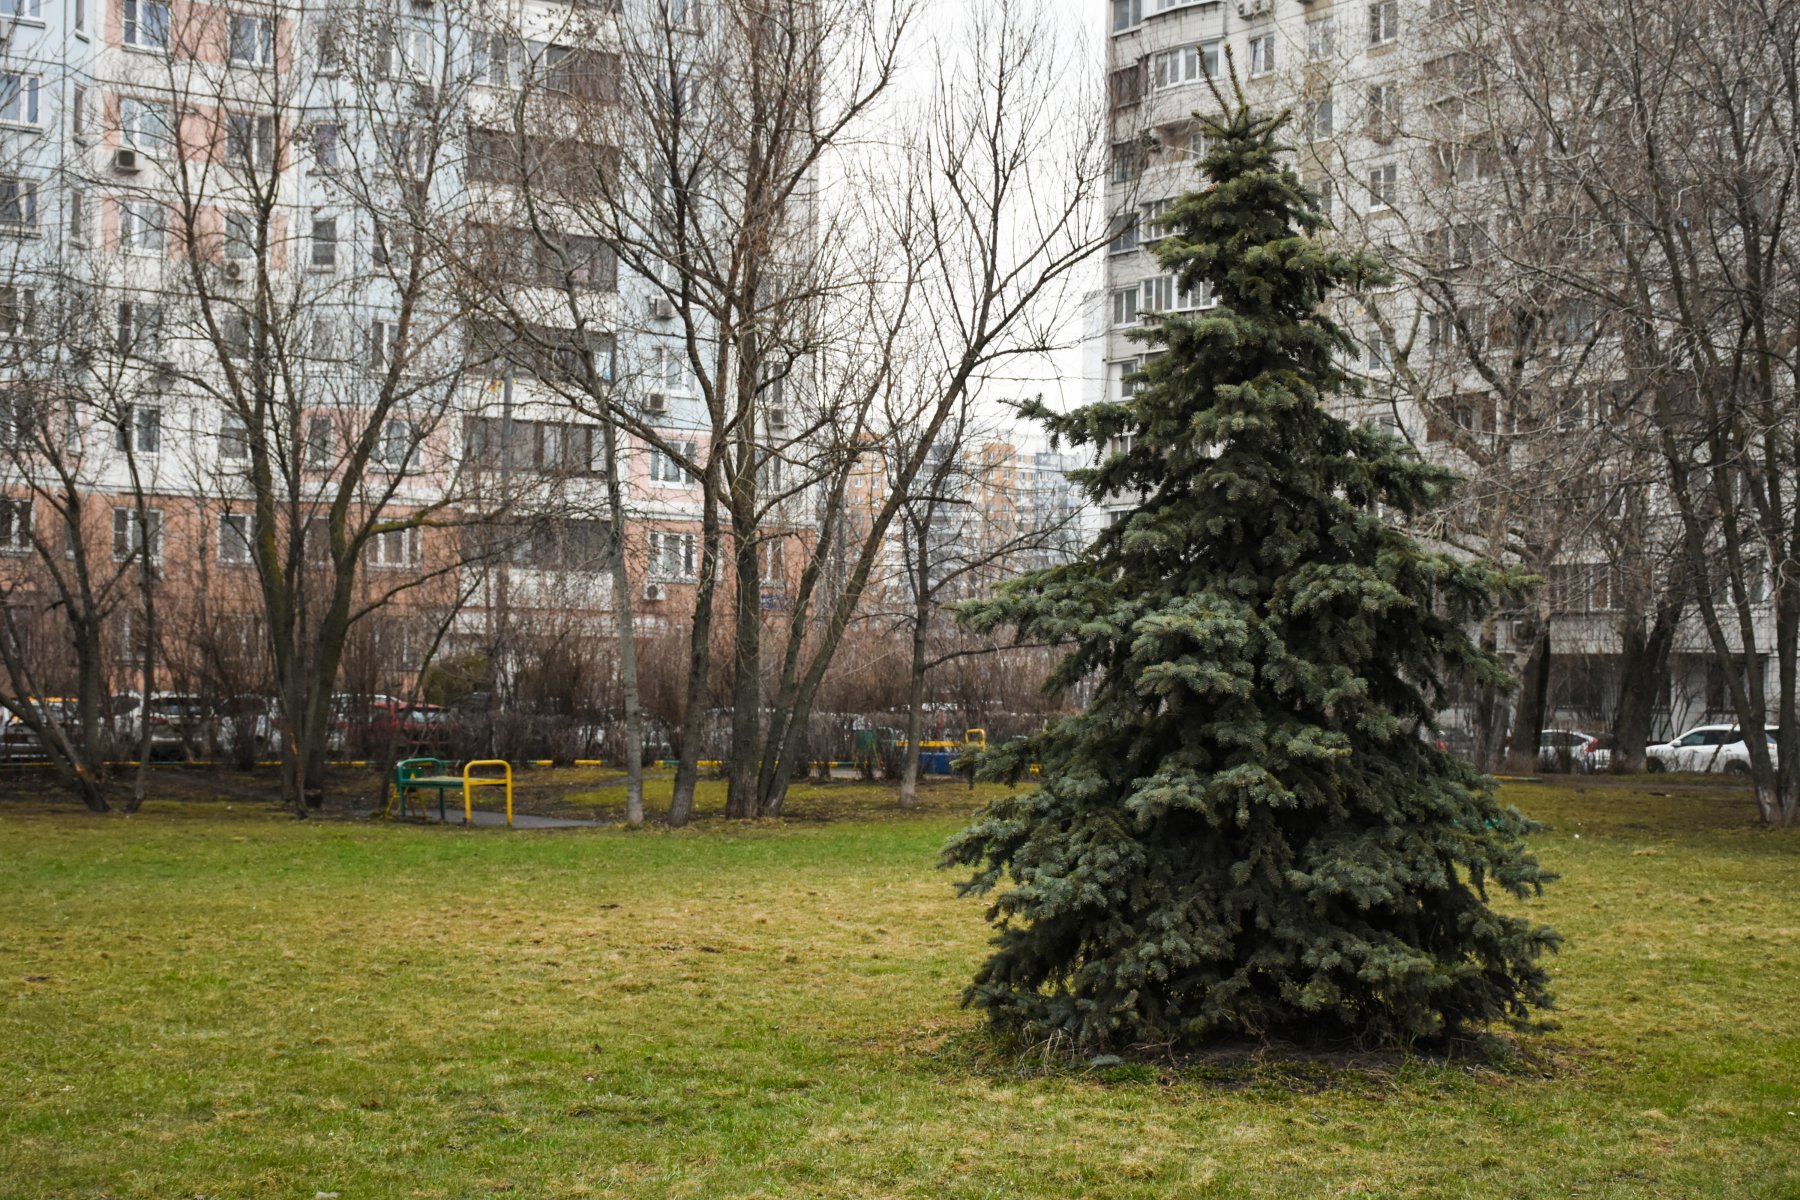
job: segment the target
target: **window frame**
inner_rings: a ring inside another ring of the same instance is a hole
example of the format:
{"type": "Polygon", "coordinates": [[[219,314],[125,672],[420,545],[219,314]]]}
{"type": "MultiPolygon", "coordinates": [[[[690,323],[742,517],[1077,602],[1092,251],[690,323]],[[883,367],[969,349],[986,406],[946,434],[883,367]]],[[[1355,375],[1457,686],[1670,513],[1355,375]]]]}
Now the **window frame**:
{"type": "Polygon", "coordinates": [[[1368,46],[1372,48],[1391,44],[1398,40],[1400,31],[1399,8],[1398,0],[1368,0],[1368,46]]]}
{"type": "Polygon", "coordinates": [[[11,555],[29,554],[33,548],[34,520],[33,498],[28,497],[0,496],[0,554],[11,555]]]}
{"type": "Polygon", "coordinates": [[[164,513],[160,507],[146,506],[139,521],[139,512],[136,506],[114,506],[112,510],[112,545],[114,562],[125,562],[138,555],[151,565],[160,564],[163,560],[164,513]]]}
{"type": "Polygon", "coordinates": [[[131,50],[167,54],[170,48],[172,20],[172,6],[169,0],[121,0],[120,10],[122,44],[131,50]]]}
{"type": "Polygon", "coordinates": [[[0,71],[0,125],[17,129],[42,129],[42,76],[19,70],[0,71]],[[6,107],[13,103],[20,105],[24,115],[9,117],[4,115],[6,107]]]}
{"type": "Polygon", "coordinates": [[[259,70],[274,68],[276,61],[276,23],[273,18],[255,14],[233,12],[228,14],[227,29],[227,61],[230,66],[259,70]],[[249,25],[253,38],[253,53],[247,57],[240,56],[238,52],[241,45],[239,30],[241,25],[249,25]]]}
{"type": "Polygon", "coordinates": [[[216,560],[220,565],[235,566],[251,566],[254,561],[254,513],[244,513],[224,512],[219,514],[215,553],[216,560]],[[232,544],[242,548],[239,552],[228,554],[227,547],[232,544]],[[228,535],[227,529],[237,529],[235,533],[228,535]]]}

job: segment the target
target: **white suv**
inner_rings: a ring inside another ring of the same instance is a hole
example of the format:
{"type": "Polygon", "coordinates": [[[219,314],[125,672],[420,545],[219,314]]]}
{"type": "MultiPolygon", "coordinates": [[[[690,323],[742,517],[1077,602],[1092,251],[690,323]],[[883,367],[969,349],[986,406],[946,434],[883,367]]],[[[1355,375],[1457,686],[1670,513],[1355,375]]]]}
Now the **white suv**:
{"type": "MultiPolygon", "coordinates": [[[[1739,729],[1729,725],[1705,725],[1693,728],[1667,743],[1650,745],[1646,749],[1646,766],[1649,771],[1717,772],[1747,773],[1751,768],[1748,748],[1739,729]]],[[[1776,752],[1774,731],[1765,730],[1772,759],[1776,752]]]]}

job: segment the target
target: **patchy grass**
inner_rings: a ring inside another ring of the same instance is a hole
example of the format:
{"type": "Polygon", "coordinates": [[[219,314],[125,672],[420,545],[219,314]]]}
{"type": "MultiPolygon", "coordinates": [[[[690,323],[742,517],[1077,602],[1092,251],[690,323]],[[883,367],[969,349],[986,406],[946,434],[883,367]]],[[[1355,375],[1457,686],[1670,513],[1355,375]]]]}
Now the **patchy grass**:
{"type": "MultiPolygon", "coordinates": [[[[536,1197],[1161,1197],[1165,1196],[1790,1197],[1799,1193],[1800,1082],[1800,838],[1757,831],[1742,791],[1663,778],[1509,785],[1508,797],[1553,826],[1540,850],[1564,880],[1536,907],[1569,938],[1557,968],[1561,1026],[1485,1063],[1387,1055],[1310,1056],[1238,1046],[1179,1065],[1068,1066],[992,1055],[956,998],[983,950],[982,912],[931,865],[970,799],[966,787],[936,790],[925,814],[897,819],[883,790],[845,783],[794,796],[794,821],[686,830],[470,831],[351,821],[292,822],[255,803],[158,799],[140,816],[95,818],[33,801],[0,807],[0,1197],[466,1197],[500,1193],[536,1197]]],[[[604,795],[605,779],[535,780],[604,795]]]]}

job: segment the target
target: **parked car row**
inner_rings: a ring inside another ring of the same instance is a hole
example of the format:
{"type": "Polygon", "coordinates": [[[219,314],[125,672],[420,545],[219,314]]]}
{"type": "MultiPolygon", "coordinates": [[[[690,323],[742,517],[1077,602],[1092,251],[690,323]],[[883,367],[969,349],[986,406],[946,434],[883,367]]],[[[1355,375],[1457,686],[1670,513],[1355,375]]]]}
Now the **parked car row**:
{"type": "MultiPolygon", "coordinates": [[[[1739,728],[1726,724],[1696,726],[1666,742],[1648,745],[1645,752],[1646,769],[1653,772],[1713,772],[1747,773],[1750,769],[1750,750],[1739,728]]],[[[1612,734],[1592,734],[1577,730],[1544,730],[1540,735],[1537,767],[1541,771],[1603,772],[1610,769],[1614,744],[1612,734]]],[[[1772,759],[1776,754],[1775,732],[1765,730],[1772,759]]]]}
{"type": "MultiPolygon", "coordinates": [[[[135,756],[147,728],[152,760],[194,760],[228,756],[247,763],[274,753],[278,744],[281,708],[276,700],[249,694],[216,701],[192,694],[155,693],[145,702],[136,692],[114,696],[101,728],[115,758],[135,756]]],[[[448,750],[460,739],[461,730],[449,711],[431,704],[410,704],[389,695],[367,697],[341,696],[334,698],[328,745],[332,753],[368,754],[393,745],[398,751],[448,750]]],[[[0,706],[0,761],[32,761],[47,758],[43,736],[11,710],[0,706]]],[[[42,720],[60,725],[71,740],[80,739],[82,723],[77,700],[54,697],[26,701],[42,720]]]]}

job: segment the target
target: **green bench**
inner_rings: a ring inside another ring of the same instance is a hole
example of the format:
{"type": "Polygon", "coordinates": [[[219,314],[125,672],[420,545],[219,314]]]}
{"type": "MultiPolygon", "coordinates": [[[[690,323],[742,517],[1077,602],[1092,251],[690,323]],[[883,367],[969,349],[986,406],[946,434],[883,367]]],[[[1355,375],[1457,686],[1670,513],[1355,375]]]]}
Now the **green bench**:
{"type": "MultiPolygon", "coordinates": [[[[428,789],[436,789],[440,821],[446,821],[444,792],[451,789],[463,792],[466,782],[461,775],[448,773],[454,769],[454,764],[435,758],[410,758],[397,763],[394,769],[394,795],[389,801],[388,815],[394,815],[397,804],[399,816],[406,817],[414,793],[428,789]]],[[[417,815],[426,815],[421,807],[417,815]]]]}

